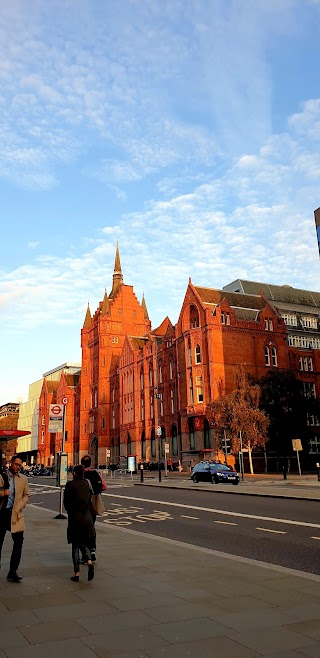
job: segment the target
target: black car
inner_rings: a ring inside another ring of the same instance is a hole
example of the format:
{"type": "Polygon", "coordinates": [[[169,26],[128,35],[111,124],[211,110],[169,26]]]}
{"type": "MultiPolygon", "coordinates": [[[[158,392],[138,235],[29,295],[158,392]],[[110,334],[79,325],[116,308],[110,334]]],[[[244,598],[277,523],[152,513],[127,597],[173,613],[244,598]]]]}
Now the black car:
{"type": "Polygon", "coordinates": [[[200,481],[209,481],[213,483],[217,484],[221,482],[231,483],[238,486],[240,478],[238,473],[229,467],[225,465],[220,463],[208,462],[201,462],[193,468],[191,475],[191,479],[196,483],[200,481]]]}

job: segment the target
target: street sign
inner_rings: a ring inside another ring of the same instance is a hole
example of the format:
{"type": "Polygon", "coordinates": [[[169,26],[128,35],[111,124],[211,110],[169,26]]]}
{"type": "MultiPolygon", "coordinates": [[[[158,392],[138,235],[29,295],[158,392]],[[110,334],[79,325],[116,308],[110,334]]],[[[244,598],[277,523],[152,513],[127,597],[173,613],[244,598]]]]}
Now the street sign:
{"type": "Polygon", "coordinates": [[[65,405],[69,404],[68,403],[68,399],[69,398],[65,397],[62,399],[62,403],[65,405]]]}
{"type": "Polygon", "coordinates": [[[136,456],[128,456],[127,461],[127,470],[131,473],[135,472],[136,470],[136,456]]]}
{"type": "Polygon", "coordinates": [[[292,446],[293,450],[298,452],[303,450],[302,446],[301,441],[300,439],[293,439],[292,442],[292,446]]]}
{"type": "Polygon", "coordinates": [[[110,458],[111,456],[111,450],[107,448],[106,451],[106,458],[110,458]]]}
{"type": "Polygon", "coordinates": [[[63,419],[64,407],[58,404],[54,404],[49,406],[49,424],[48,429],[49,433],[62,432],[63,430],[63,419]]]}
{"type": "Polygon", "coordinates": [[[57,404],[50,405],[49,412],[50,416],[56,417],[57,418],[63,415],[63,408],[62,406],[57,404]]]}
{"type": "Polygon", "coordinates": [[[170,451],[170,447],[169,443],[165,443],[165,452],[167,455],[170,451]]]}
{"type": "Polygon", "coordinates": [[[156,430],[156,435],[159,437],[161,437],[162,433],[161,426],[158,426],[156,430]]]}

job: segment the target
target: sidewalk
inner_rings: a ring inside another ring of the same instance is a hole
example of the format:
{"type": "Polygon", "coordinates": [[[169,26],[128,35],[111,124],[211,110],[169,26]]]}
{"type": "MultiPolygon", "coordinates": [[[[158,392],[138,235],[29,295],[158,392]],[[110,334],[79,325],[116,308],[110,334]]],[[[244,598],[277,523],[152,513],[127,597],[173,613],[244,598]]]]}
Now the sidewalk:
{"type": "MultiPolygon", "coordinates": [[[[157,475],[153,478],[144,479],[143,486],[198,490],[219,493],[240,494],[258,496],[267,496],[285,498],[292,498],[310,500],[320,500],[320,482],[318,482],[317,476],[312,475],[304,476],[300,479],[299,475],[289,475],[285,481],[280,475],[253,475],[245,474],[244,481],[240,480],[239,485],[235,486],[224,484],[217,485],[203,482],[197,484],[193,483],[188,473],[176,474],[168,474],[168,478],[163,471],[160,484],[157,475]]],[[[141,484],[140,479],[134,478],[134,484],[141,484]]]]}
{"type": "Polygon", "coordinates": [[[95,579],[91,584],[86,581],[86,567],[82,567],[83,580],[79,583],[69,581],[72,570],[70,547],[66,543],[66,521],[53,520],[53,513],[29,504],[26,513],[27,526],[21,568],[24,578],[21,584],[7,583],[6,578],[11,537],[6,538],[0,582],[0,658],[54,658],[58,656],[72,658],[202,658],[217,656],[227,658],[257,658],[261,656],[272,658],[320,658],[320,577],[300,573],[277,567],[267,567],[239,558],[229,558],[220,553],[98,523],[98,560],[95,579]]]}

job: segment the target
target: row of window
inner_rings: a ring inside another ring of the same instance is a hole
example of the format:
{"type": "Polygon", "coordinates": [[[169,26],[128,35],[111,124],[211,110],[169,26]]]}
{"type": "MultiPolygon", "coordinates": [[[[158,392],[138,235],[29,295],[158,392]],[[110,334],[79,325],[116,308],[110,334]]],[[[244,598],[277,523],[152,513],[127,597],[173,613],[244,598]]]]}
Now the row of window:
{"type": "MultiPolygon", "coordinates": [[[[318,323],[317,318],[310,316],[300,316],[299,320],[301,324],[304,328],[310,328],[317,329],[318,327],[318,323]]],[[[282,313],[284,314],[281,314],[283,319],[284,319],[286,325],[293,326],[298,326],[298,317],[294,314],[282,313]]]]}
{"type": "Polygon", "coordinates": [[[301,348],[305,348],[320,349],[320,338],[309,337],[307,336],[295,336],[289,335],[288,338],[288,345],[291,346],[301,348]]]}
{"type": "Polygon", "coordinates": [[[304,356],[305,357],[301,356],[299,358],[299,370],[302,371],[313,371],[313,361],[312,357],[304,356]]]}

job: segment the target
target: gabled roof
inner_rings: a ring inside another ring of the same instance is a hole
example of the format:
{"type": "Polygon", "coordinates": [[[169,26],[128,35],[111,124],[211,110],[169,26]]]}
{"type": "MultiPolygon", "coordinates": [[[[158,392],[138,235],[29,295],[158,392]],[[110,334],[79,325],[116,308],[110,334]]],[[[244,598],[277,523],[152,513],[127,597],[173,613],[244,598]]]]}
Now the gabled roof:
{"type": "Polygon", "coordinates": [[[152,335],[159,336],[163,336],[167,333],[168,329],[173,327],[173,326],[168,316],[166,316],[166,317],[161,324],[157,328],[152,331],[152,335]]]}
{"type": "Polygon", "coordinates": [[[211,305],[215,306],[220,304],[224,298],[229,303],[230,307],[246,309],[261,310],[265,307],[266,301],[259,295],[236,293],[223,290],[214,289],[196,286],[194,288],[204,305],[211,305]]]}
{"type": "Polygon", "coordinates": [[[247,294],[259,295],[261,292],[265,298],[273,303],[281,302],[289,305],[292,304],[307,306],[318,308],[320,307],[320,293],[318,292],[295,288],[289,285],[278,285],[238,279],[224,287],[224,290],[239,289],[247,294]]]}
{"type": "Polygon", "coordinates": [[[140,337],[130,336],[128,337],[134,350],[142,350],[146,343],[148,339],[146,338],[140,337]]]}
{"type": "Polygon", "coordinates": [[[48,392],[52,394],[56,393],[57,389],[58,389],[59,381],[57,380],[46,380],[45,379],[48,392]]]}
{"type": "Polygon", "coordinates": [[[80,377],[80,373],[67,374],[66,372],[65,377],[66,383],[68,387],[73,388],[75,388],[77,385],[79,381],[80,377]]]}

